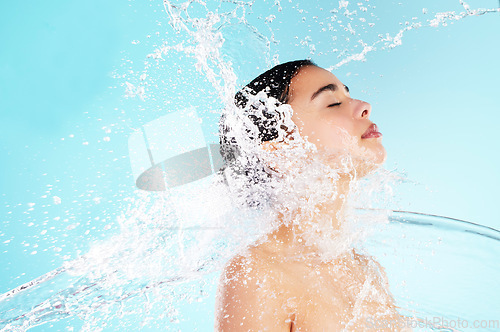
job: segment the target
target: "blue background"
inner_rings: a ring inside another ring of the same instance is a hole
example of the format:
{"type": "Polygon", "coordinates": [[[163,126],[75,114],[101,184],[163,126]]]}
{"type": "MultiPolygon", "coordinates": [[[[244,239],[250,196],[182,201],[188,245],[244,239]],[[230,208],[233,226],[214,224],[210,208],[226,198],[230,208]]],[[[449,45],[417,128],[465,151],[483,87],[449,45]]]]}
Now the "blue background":
{"type": "MultiPolygon", "coordinates": [[[[178,107],[210,105],[211,110],[218,108],[209,102],[217,100],[205,78],[194,70],[194,60],[174,54],[167,58],[166,68],[178,74],[168,91],[150,88],[152,99],[125,98],[125,81],[137,82],[141,72],[161,76],[153,69],[146,71],[144,63],[148,54],[165,41],[174,45],[175,38],[183,38],[172,32],[160,1],[53,1],[47,2],[1,2],[0,7],[0,262],[2,269],[0,293],[60,266],[64,261],[86,252],[93,243],[118,231],[115,220],[124,208],[123,198],[132,195],[134,189],[128,160],[127,139],[133,129],[178,107]],[[61,204],[54,204],[54,195],[61,198],[61,204]]],[[[390,50],[378,50],[367,54],[365,62],[352,62],[333,72],[352,89],[350,94],[373,104],[373,120],[380,126],[389,157],[385,168],[404,172],[412,182],[400,186],[393,208],[449,216],[500,229],[500,221],[497,210],[500,184],[499,129],[499,108],[498,92],[500,69],[498,64],[500,20],[499,12],[476,17],[467,17],[446,26],[419,28],[405,32],[402,45],[390,50]]],[[[248,15],[249,22],[268,38],[271,28],[280,44],[272,43],[267,58],[236,69],[239,84],[243,84],[268,66],[273,55],[278,54],[281,61],[310,57],[322,66],[328,67],[338,62],[337,55],[320,51],[332,48],[331,32],[315,35],[314,16],[325,3],[304,4],[305,12],[293,18],[273,9],[274,2],[262,1],[248,15]],[[298,43],[293,37],[310,35],[317,49],[312,55],[308,45],[298,43]],[[272,23],[264,24],[258,13],[263,17],[271,13],[277,17],[272,23]]],[[[375,30],[362,36],[365,41],[377,41],[377,32],[385,31],[393,35],[414,17],[423,22],[435,11],[464,11],[457,1],[449,0],[418,5],[375,2],[375,30]],[[423,7],[429,8],[429,14],[422,13],[423,7]]],[[[472,8],[498,6],[498,1],[469,1],[472,8]]]]}

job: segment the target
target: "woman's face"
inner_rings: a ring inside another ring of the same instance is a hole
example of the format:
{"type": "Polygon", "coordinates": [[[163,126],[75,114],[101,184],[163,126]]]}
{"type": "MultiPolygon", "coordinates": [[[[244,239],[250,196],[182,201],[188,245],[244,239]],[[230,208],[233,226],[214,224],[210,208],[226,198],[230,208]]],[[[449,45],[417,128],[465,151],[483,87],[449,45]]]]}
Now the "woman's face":
{"type": "Polygon", "coordinates": [[[371,105],[363,101],[351,98],[347,87],[335,76],[327,70],[313,66],[306,66],[301,69],[291,82],[289,96],[289,103],[294,111],[292,119],[297,126],[302,137],[306,137],[308,141],[315,144],[320,152],[324,151],[332,163],[338,162],[346,156],[350,156],[357,171],[369,171],[377,167],[385,161],[386,153],[381,141],[382,135],[374,124],[370,121],[371,105]]]}

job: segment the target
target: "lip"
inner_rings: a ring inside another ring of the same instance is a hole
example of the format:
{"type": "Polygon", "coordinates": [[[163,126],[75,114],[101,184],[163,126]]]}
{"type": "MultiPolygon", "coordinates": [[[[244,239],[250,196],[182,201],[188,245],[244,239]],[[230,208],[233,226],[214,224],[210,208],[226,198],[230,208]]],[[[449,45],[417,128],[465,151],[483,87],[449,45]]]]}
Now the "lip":
{"type": "Polygon", "coordinates": [[[382,137],[382,134],[378,131],[378,127],[374,123],[370,125],[370,126],[361,137],[362,139],[377,138],[382,137]]]}

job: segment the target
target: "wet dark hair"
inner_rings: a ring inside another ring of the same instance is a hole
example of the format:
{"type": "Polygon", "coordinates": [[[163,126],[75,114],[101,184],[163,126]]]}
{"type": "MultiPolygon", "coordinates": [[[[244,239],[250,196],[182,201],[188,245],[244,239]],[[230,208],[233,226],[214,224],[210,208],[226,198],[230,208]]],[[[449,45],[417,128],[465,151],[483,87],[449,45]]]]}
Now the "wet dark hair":
{"type": "Polygon", "coordinates": [[[272,175],[273,171],[267,167],[254,152],[251,147],[259,145],[263,142],[277,139],[289,133],[291,128],[287,128],[284,121],[291,114],[284,114],[287,110],[278,109],[280,105],[288,103],[289,99],[289,90],[291,81],[304,66],[316,66],[311,60],[299,60],[281,64],[274,67],[260,75],[236,93],[234,97],[234,104],[225,109],[219,123],[220,151],[224,163],[220,171],[223,180],[231,189],[234,196],[240,198],[243,204],[252,207],[257,207],[269,204],[274,200],[272,175]],[[245,132],[237,132],[242,129],[245,132]]]}
{"type": "MultiPolygon", "coordinates": [[[[281,115],[265,106],[261,112],[255,113],[265,105],[265,101],[260,100],[256,103],[251,99],[263,90],[268,98],[273,97],[277,103],[275,106],[288,103],[289,99],[289,89],[291,81],[304,66],[317,66],[313,61],[305,59],[293,61],[280,64],[272,68],[260,75],[236,93],[234,99],[234,103],[241,111],[246,113],[247,116],[258,129],[257,137],[250,137],[258,144],[265,141],[270,141],[278,138],[279,134],[278,121],[281,115]]],[[[227,137],[228,129],[229,124],[225,123],[225,117],[223,115],[220,122],[220,151],[225,163],[232,163],[236,157],[238,150],[236,143],[233,138],[227,137]]]]}

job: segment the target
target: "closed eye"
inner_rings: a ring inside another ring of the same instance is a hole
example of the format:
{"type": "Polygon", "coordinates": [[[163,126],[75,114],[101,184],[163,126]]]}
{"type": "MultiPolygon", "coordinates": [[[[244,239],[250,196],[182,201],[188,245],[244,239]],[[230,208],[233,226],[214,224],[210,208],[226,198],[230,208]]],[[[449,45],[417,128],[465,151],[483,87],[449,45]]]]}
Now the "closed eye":
{"type": "Polygon", "coordinates": [[[341,102],[337,102],[339,103],[334,103],[327,106],[329,107],[333,107],[341,105],[341,102]]]}

